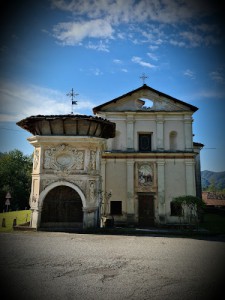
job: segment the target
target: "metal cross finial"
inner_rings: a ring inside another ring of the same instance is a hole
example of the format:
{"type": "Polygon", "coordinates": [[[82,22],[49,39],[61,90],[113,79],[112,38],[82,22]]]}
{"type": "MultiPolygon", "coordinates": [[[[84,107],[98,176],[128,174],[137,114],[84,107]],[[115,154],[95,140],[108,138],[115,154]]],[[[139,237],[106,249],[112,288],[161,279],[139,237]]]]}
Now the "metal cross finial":
{"type": "Polygon", "coordinates": [[[77,105],[77,101],[74,100],[74,97],[80,94],[74,93],[73,87],[70,92],[66,94],[67,96],[71,97],[71,101],[72,107],[71,114],[73,114],[73,105],[77,105]]]}
{"type": "Polygon", "coordinates": [[[140,75],[140,80],[141,78],[143,82],[143,86],[145,83],[145,79],[147,79],[149,77],[144,74],[146,73],[143,73],[141,77],[140,75]]]}

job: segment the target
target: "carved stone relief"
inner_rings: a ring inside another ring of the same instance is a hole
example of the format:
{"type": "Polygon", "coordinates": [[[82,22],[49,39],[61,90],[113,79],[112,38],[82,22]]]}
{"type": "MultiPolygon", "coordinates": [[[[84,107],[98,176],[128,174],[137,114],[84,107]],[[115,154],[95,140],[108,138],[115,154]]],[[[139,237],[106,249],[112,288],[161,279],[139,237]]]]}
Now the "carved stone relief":
{"type": "Polygon", "coordinates": [[[34,194],[32,197],[32,202],[36,203],[37,199],[37,198],[34,194]]]}
{"type": "Polygon", "coordinates": [[[84,150],[78,150],[69,146],[65,144],[61,144],[56,147],[49,148],[45,150],[44,155],[44,169],[51,169],[56,173],[63,173],[68,174],[73,170],[83,170],[84,168],[84,150]]]}
{"type": "Polygon", "coordinates": [[[95,201],[95,197],[96,191],[95,192],[96,188],[95,185],[95,181],[90,181],[89,186],[90,184],[89,189],[89,196],[90,202],[94,202],[95,201]]]}
{"type": "Polygon", "coordinates": [[[37,167],[39,162],[39,151],[37,148],[34,152],[33,165],[34,171],[37,167]]]}
{"type": "Polygon", "coordinates": [[[96,151],[91,150],[90,155],[90,166],[91,170],[96,170],[96,151]]]}

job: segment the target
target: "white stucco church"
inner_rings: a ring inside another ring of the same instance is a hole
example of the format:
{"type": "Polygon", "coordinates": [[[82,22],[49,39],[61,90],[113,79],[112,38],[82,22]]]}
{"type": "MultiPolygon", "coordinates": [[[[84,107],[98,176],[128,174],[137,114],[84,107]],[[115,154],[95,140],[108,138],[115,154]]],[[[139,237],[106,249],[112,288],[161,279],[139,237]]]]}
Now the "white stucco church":
{"type": "Polygon", "coordinates": [[[32,215],[31,226],[35,228],[46,227],[74,227],[79,226],[84,228],[100,226],[102,217],[112,216],[116,225],[150,227],[180,222],[171,202],[175,196],[192,195],[201,197],[200,158],[201,143],[194,143],[192,127],[194,113],[198,108],[154,89],[143,83],[142,86],[119,97],[93,108],[94,116],[70,115],[47,116],[43,115],[30,117],[16,123],[33,134],[28,140],[34,147],[34,158],[30,204],[32,215]]]}

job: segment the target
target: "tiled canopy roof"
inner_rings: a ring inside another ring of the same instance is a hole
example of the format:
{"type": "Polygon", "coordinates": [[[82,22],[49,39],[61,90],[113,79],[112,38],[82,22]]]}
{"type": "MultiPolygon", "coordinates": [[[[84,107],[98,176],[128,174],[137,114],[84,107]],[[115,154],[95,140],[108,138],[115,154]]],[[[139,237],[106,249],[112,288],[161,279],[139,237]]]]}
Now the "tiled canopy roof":
{"type": "Polygon", "coordinates": [[[34,135],[56,135],[79,136],[91,136],[105,138],[111,138],[115,137],[115,123],[109,121],[105,119],[98,117],[83,115],[76,115],[70,114],[68,115],[42,115],[32,116],[17,122],[17,125],[28,131],[34,135]]]}

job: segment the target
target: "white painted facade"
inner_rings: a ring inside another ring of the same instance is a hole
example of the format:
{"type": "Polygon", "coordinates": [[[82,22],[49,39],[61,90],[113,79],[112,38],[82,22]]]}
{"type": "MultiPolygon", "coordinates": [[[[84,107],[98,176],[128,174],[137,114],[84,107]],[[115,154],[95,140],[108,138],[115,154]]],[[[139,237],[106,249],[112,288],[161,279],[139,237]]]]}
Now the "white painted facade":
{"type": "Polygon", "coordinates": [[[108,213],[113,215],[116,224],[139,225],[151,226],[179,222],[178,217],[171,214],[171,202],[175,196],[190,195],[196,196],[196,151],[194,151],[192,125],[193,120],[192,115],[198,109],[188,104],[156,91],[146,85],[125,95],[108,102],[93,109],[95,114],[116,123],[116,137],[107,141],[107,151],[103,153],[102,162],[102,167],[103,189],[107,192],[111,190],[112,194],[106,209],[108,213]],[[140,148],[140,136],[144,134],[149,135],[151,140],[150,150],[144,152],[140,148]],[[140,211],[141,202],[144,196],[144,202],[153,201],[153,205],[144,207],[146,210],[142,217],[148,218],[148,213],[152,221],[146,221],[141,220],[140,211]],[[110,211],[113,201],[121,202],[122,209],[120,214],[114,214],[110,211]],[[149,174],[151,181],[146,181],[142,178],[144,173],[149,174]],[[152,107],[146,107],[143,105],[151,99],[152,107]]]}

